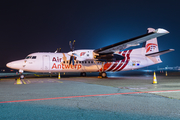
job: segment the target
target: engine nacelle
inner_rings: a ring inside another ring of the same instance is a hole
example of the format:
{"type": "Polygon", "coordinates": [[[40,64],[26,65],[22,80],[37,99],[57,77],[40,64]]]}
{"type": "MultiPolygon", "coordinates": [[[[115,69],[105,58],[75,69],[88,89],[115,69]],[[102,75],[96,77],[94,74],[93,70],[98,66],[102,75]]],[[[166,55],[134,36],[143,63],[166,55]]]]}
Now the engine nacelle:
{"type": "Polygon", "coordinates": [[[90,59],[94,59],[93,55],[94,57],[93,52],[93,50],[75,50],[72,52],[67,53],[71,56],[72,55],[76,57],[76,60],[80,60],[81,61],[90,59]]]}

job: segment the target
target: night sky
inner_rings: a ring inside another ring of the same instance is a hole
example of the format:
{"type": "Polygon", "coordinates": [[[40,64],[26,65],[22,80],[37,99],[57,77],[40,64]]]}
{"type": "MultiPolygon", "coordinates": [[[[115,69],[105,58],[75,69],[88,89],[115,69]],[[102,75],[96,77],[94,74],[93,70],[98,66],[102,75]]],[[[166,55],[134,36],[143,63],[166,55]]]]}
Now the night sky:
{"type": "Polygon", "coordinates": [[[180,0],[61,0],[57,1],[35,0],[26,0],[22,1],[8,0],[0,1],[0,38],[1,42],[0,49],[0,67],[5,67],[6,63],[15,60],[24,59],[28,54],[36,52],[54,52],[58,48],[62,48],[62,52],[69,52],[69,41],[76,40],[75,49],[96,49],[118,42],[141,35],[146,33],[148,27],[159,28],[163,28],[169,31],[171,33],[158,38],[159,48],[161,50],[165,50],[171,48],[175,49],[175,51],[161,56],[163,63],[159,64],[158,67],[173,66],[180,66],[180,39],[180,0]]]}

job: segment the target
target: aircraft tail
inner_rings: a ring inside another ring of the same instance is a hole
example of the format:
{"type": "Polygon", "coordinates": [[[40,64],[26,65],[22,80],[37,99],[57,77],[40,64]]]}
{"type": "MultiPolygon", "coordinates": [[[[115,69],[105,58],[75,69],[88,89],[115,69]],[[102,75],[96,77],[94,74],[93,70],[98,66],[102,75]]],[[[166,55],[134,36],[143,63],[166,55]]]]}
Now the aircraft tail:
{"type": "MultiPolygon", "coordinates": [[[[154,38],[150,40],[149,40],[144,43],[143,47],[145,47],[145,54],[149,54],[157,52],[159,52],[158,44],[157,39],[158,38],[154,38]]],[[[156,30],[152,28],[148,28],[148,33],[153,32],[156,30]]]]}
{"type": "MultiPolygon", "coordinates": [[[[145,47],[145,56],[146,56],[155,63],[159,63],[162,62],[160,58],[160,55],[173,51],[174,51],[174,49],[170,49],[162,51],[159,51],[158,45],[157,38],[152,38],[154,39],[151,39],[147,41],[143,44],[143,47],[145,47]]],[[[148,28],[148,33],[153,32],[156,30],[152,28],[148,28]]]]}

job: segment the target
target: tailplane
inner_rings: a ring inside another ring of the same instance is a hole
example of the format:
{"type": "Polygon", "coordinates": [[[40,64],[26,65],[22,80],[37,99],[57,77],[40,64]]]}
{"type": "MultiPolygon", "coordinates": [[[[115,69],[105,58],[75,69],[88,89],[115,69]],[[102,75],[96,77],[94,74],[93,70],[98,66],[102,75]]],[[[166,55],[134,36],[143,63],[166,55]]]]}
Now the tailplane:
{"type": "Polygon", "coordinates": [[[166,53],[173,51],[175,50],[173,49],[170,49],[166,50],[158,52],[147,54],[145,55],[147,56],[154,57],[159,56],[166,53]]]}

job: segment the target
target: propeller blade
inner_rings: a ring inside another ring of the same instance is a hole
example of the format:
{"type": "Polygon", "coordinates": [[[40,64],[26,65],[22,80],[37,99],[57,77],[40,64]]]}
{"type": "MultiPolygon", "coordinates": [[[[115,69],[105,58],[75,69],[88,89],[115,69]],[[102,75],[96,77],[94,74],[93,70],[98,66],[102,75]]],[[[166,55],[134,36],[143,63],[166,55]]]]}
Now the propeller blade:
{"type": "Polygon", "coordinates": [[[70,59],[69,66],[72,62],[72,65],[74,65],[74,56],[71,56],[70,59]]]}
{"type": "Polygon", "coordinates": [[[69,65],[72,63],[74,66],[74,55],[72,54],[74,50],[75,44],[75,40],[74,40],[72,45],[71,41],[69,41],[70,51],[72,52],[69,52],[70,57],[71,55],[69,65]]]}
{"type": "Polygon", "coordinates": [[[71,40],[70,42],[69,40],[70,51],[73,51],[72,46],[71,40]]]}
{"type": "Polygon", "coordinates": [[[61,48],[59,48],[58,52],[61,52],[61,48]]]}
{"type": "Polygon", "coordinates": [[[71,64],[72,58],[73,56],[70,57],[69,66],[71,64]]]}
{"type": "Polygon", "coordinates": [[[72,56],[72,63],[74,66],[74,56],[72,56]]]}
{"type": "Polygon", "coordinates": [[[72,50],[74,51],[75,44],[75,40],[73,41],[72,50]]]}
{"type": "Polygon", "coordinates": [[[58,49],[54,52],[56,53],[60,53],[61,52],[61,48],[56,48],[58,49]]]}

